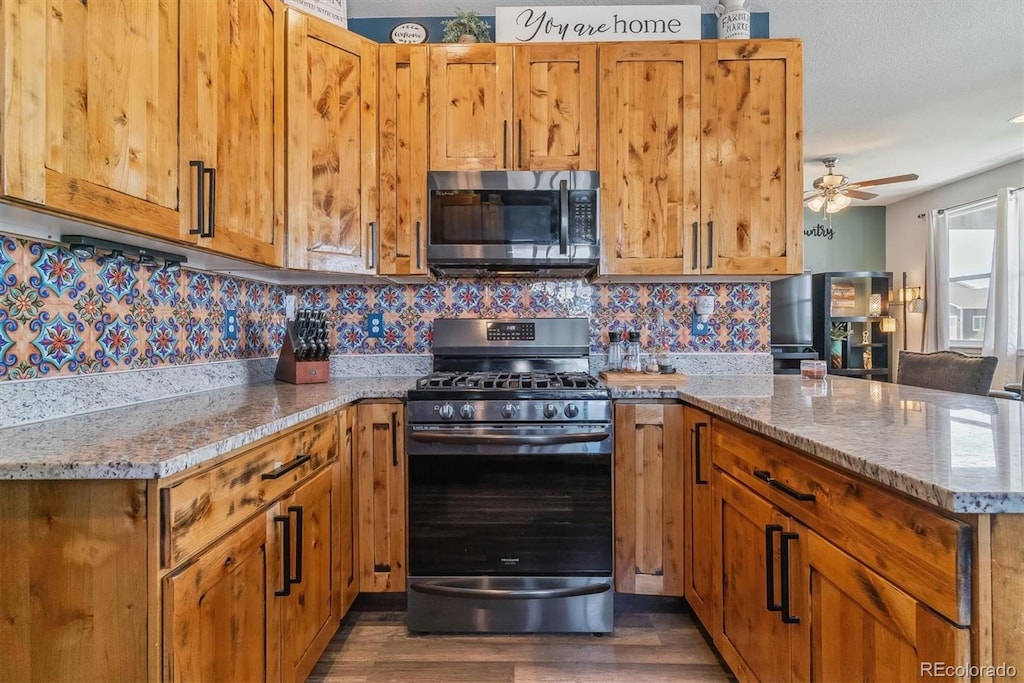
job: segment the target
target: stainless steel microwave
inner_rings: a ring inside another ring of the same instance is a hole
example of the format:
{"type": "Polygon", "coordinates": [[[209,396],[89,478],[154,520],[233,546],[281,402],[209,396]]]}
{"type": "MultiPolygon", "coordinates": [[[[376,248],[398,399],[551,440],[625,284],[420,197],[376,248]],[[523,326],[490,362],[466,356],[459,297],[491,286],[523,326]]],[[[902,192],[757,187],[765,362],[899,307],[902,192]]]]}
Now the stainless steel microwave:
{"type": "Polygon", "coordinates": [[[428,203],[429,207],[427,263],[434,272],[451,275],[507,274],[549,276],[583,276],[592,273],[599,264],[599,174],[595,172],[567,171],[491,171],[457,172],[438,171],[428,173],[428,203]]]}

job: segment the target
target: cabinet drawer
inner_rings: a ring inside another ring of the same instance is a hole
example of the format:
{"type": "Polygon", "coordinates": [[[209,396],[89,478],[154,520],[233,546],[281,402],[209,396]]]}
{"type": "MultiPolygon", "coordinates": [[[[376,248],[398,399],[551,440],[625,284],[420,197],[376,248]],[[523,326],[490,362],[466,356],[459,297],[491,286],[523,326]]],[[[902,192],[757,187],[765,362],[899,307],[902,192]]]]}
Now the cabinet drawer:
{"type": "Polygon", "coordinates": [[[318,421],[244,452],[218,465],[161,490],[162,567],[174,566],[242,522],[314,472],[335,456],[334,420],[327,419],[318,421]]]}
{"type": "Polygon", "coordinates": [[[968,625],[970,621],[970,527],[874,484],[812,461],[810,457],[722,421],[714,420],[712,431],[712,456],[715,466],[731,474],[813,529],[957,624],[968,625]]]}

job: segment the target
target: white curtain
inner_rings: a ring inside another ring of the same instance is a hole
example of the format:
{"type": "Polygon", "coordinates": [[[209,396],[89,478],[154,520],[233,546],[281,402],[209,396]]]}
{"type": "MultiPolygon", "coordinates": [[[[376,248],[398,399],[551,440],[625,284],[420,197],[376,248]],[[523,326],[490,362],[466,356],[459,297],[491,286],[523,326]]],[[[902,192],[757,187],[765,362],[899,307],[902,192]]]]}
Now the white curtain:
{"type": "Polygon", "coordinates": [[[948,256],[949,242],[948,222],[944,211],[934,209],[929,211],[929,234],[926,264],[925,286],[923,296],[926,302],[923,335],[923,351],[928,352],[949,349],[949,292],[948,288],[949,272],[949,260],[948,256]]]}
{"type": "Polygon", "coordinates": [[[1019,195],[1004,187],[997,192],[996,220],[991,277],[987,304],[982,354],[996,356],[999,360],[993,386],[999,388],[1008,383],[1021,381],[1017,371],[1017,355],[1024,345],[1024,331],[1021,326],[1024,321],[1024,269],[1024,240],[1021,235],[1024,223],[1019,195]]]}

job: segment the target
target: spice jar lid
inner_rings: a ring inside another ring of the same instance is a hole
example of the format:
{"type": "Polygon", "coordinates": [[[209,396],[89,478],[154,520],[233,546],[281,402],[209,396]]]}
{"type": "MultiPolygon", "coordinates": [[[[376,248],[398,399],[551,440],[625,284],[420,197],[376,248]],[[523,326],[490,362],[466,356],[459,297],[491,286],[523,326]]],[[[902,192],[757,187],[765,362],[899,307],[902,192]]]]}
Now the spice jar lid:
{"type": "Polygon", "coordinates": [[[630,331],[628,335],[629,342],[636,342],[640,341],[640,333],[637,331],[630,331]]]}
{"type": "Polygon", "coordinates": [[[609,342],[619,342],[621,338],[621,333],[617,331],[609,331],[608,336],[609,342]]]}

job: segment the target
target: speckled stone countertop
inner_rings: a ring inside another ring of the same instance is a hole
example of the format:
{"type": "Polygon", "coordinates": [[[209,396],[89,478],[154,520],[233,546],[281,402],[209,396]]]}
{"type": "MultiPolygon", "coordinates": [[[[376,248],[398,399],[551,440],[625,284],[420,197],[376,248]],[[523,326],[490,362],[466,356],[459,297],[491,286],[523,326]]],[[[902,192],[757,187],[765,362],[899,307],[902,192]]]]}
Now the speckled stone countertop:
{"type": "Polygon", "coordinates": [[[223,388],[39,423],[0,429],[0,479],[97,479],[110,478],[147,479],[168,476],[205,461],[362,398],[404,397],[417,378],[412,376],[340,378],[324,384],[296,385],[269,381],[223,388]]]}
{"type": "MultiPolygon", "coordinates": [[[[805,381],[797,376],[745,375],[705,375],[674,378],[666,387],[612,389],[614,398],[677,398],[826,461],[949,511],[969,513],[1024,512],[1024,457],[1022,453],[1024,402],[956,394],[834,376],[822,381],[805,381]]],[[[362,398],[402,397],[415,384],[415,376],[338,378],[326,384],[298,386],[272,382],[235,386],[40,423],[0,429],[0,479],[156,478],[170,475],[362,398]]]]}

